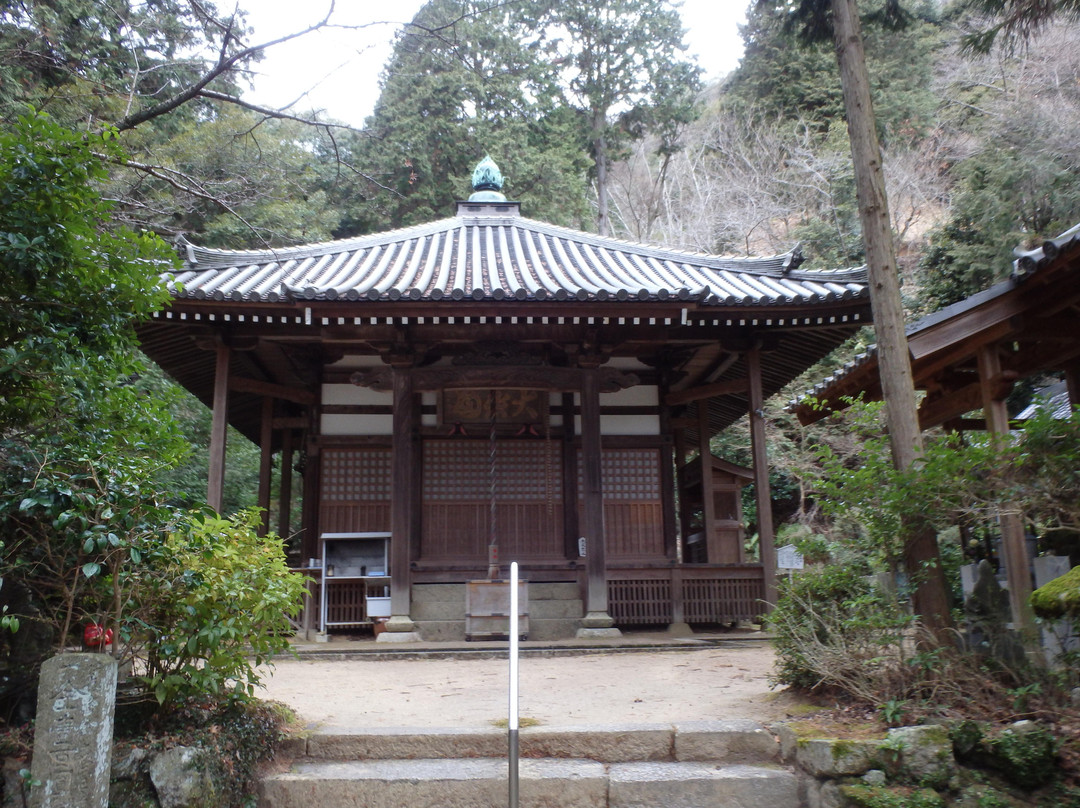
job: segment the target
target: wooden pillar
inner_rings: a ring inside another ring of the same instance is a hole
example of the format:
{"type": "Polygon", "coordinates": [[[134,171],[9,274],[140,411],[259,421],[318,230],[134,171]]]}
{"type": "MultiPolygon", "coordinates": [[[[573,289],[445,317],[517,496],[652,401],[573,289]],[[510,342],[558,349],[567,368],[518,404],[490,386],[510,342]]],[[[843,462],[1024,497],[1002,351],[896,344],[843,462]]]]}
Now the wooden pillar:
{"type": "Polygon", "coordinates": [[[613,631],[614,620],[609,616],[606,571],[606,555],[602,479],[602,449],[598,370],[594,368],[583,369],[581,389],[581,420],[583,467],[583,515],[582,532],[587,541],[586,564],[587,576],[586,599],[586,615],[583,621],[583,630],[613,631]]]}
{"type": "MultiPolygon", "coordinates": [[[[1035,627],[1034,616],[1028,601],[1032,591],[1031,570],[1025,543],[1023,523],[1019,515],[1006,503],[1002,503],[999,519],[1013,621],[1017,628],[1034,637],[1035,627]]],[[[997,441],[1009,434],[1008,414],[1005,401],[1000,392],[1001,363],[997,347],[991,344],[980,348],[977,356],[980,387],[987,432],[997,441]]]]}
{"type": "Polygon", "coordinates": [[[1074,362],[1064,368],[1064,376],[1069,397],[1071,408],[1074,410],[1080,409],[1080,362],[1074,362]]]}
{"type": "Polygon", "coordinates": [[[674,468],[673,448],[671,442],[665,442],[660,449],[660,477],[663,520],[664,554],[672,562],[678,561],[677,521],[675,487],[676,486],[674,468]]]}
{"type": "Polygon", "coordinates": [[[391,616],[386,625],[388,634],[401,634],[413,632],[415,627],[411,619],[411,560],[414,463],[415,459],[413,434],[416,406],[412,375],[408,368],[393,368],[393,400],[392,481],[390,569],[391,575],[391,616]]]}
{"type": "Polygon", "coordinates": [[[563,437],[561,455],[563,515],[564,549],[567,559],[578,559],[578,544],[577,540],[580,535],[577,504],[578,500],[578,477],[576,436],[574,410],[574,393],[562,393],[561,401],[563,437]]]}
{"type": "Polygon", "coordinates": [[[216,347],[215,375],[213,393],[213,409],[209,453],[209,467],[207,497],[207,504],[218,513],[222,511],[223,505],[228,417],[228,393],[231,350],[227,344],[219,343],[216,347]]]}
{"type": "Polygon", "coordinates": [[[273,398],[267,396],[263,398],[262,406],[260,432],[260,463],[258,489],[258,505],[260,512],[259,535],[264,536],[269,532],[271,491],[273,464],[272,447],[274,402],[273,398]]]}
{"type": "Polygon", "coordinates": [[[775,604],[777,600],[775,535],[771,507],[771,494],[763,409],[764,403],[761,370],[760,349],[756,347],[747,352],[749,379],[749,410],[756,505],[757,503],[759,546],[764,578],[764,598],[767,604],[775,604]]]}
{"type": "Polygon", "coordinates": [[[301,543],[303,558],[321,557],[319,542],[319,519],[321,488],[321,446],[317,440],[309,437],[306,443],[306,454],[303,472],[302,486],[304,507],[302,514],[301,543]]]}
{"type": "Polygon", "coordinates": [[[678,562],[678,520],[677,507],[673,428],[671,421],[671,409],[664,401],[669,389],[669,375],[666,366],[662,370],[658,390],[660,404],[659,413],[659,421],[660,433],[665,441],[660,450],[660,470],[664,547],[665,556],[672,562],[678,562]]]}
{"type": "Polygon", "coordinates": [[[291,428],[286,428],[282,433],[281,468],[279,494],[279,509],[277,527],[278,535],[287,540],[291,534],[291,515],[293,456],[293,432],[291,428]]]}
{"type": "Polygon", "coordinates": [[[711,431],[708,421],[708,399],[702,399],[697,402],[698,418],[699,456],[702,497],[702,512],[703,530],[705,535],[706,561],[711,564],[723,563],[724,554],[716,524],[715,502],[711,445],[711,431]]]}

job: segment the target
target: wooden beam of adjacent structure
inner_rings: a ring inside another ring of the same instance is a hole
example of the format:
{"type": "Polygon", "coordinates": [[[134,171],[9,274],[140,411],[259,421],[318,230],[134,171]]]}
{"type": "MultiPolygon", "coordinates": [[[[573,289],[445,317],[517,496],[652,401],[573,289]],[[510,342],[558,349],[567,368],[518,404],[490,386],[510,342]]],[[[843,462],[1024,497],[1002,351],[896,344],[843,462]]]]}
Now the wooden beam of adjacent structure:
{"type": "Polygon", "coordinates": [[[231,351],[228,346],[219,344],[216,349],[211,435],[209,450],[209,462],[207,504],[215,511],[219,513],[223,510],[223,502],[228,416],[228,400],[231,351]]]}
{"type": "MultiPolygon", "coordinates": [[[[1037,637],[1033,613],[1029,601],[1032,590],[1031,569],[1027,555],[1023,521],[1006,503],[1002,503],[999,510],[999,522],[1002,538],[1002,546],[1013,619],[1030,641],[1033,636],[1037,637]]],[[[977,359],[987,431],[997,440],[1004,441],[1010,429],[1004,396],[996,382],[1003,374],[1000,355],[995,346],[985,346],[979,350],[977,359]]]]}
{"type": "MultiPolygon", "coordinates": [[[[983,383],[975,381],[941,395],[924,399],[918,410],[920,426],[923,430],[932,428],[983,406],[983,383]]],[[[997,377],[987,383],[995,399],[1002,400],[1009,394],[1017,378],[1016,374],[1003,370],[997,377]]]]}
{"type": "Polygon", "coordinates": [[[273,456],[272,449],[273,429],[274,399],[270,397],[264,397],[262,406],[260,436],[260,460],[258,490],[258,506],[261,512],[258,532],[260,536],[264,536],[269,532],[270,518],[271,487],[273,467],[273,456]]]}
{"type": "Polygon", "coordinates": [[[751,433],[755,495],[758,513],[759,552],[764,574],[764,599],[768,609],[777,603],[777,591],[776,576],[777,564],[766,439],[763,409],[764,401],[760,350],[755,348],[747,352],[750,385],[749,392],[749,417],[751,433]]]}
{"type": "Polygon", "coordinates": [[[309,407],[315,403],[315,395],[310,391],[252,379],[237,377],[229,380],[229,388],[231,392],[249,393],[261,396],[286,400],[309,407]]]}
{"type": "Polygon", "coordinates": [[[728,380],[670,393],[664,399],[664,403],[669,406],[676,406],[718,396],[747,393],[750,388],[750,382],[748,378],[728,380]]]}

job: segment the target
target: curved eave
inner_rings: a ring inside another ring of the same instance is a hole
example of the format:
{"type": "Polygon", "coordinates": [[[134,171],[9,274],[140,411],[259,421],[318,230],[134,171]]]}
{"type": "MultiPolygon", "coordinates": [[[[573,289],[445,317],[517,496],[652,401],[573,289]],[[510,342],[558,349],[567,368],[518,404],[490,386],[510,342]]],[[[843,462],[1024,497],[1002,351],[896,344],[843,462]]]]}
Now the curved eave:
{"type": "Polygon", "coordinates": [[[702,306],[756,306],[829,304],[866,298],[868,294],[864,269],[832,271],[799,270],[796,252],[762,258],[734,258],[666,249],[588,234],[515,216],[460,216],[425,225],[342,241],[268,251],[220,251],[181,243],[187,265],[169,281],[176,299],[263,304],[330,301],[394,303],[404,301],[428,303],[482,301],[548,302],[692,302],[702,306]]]}

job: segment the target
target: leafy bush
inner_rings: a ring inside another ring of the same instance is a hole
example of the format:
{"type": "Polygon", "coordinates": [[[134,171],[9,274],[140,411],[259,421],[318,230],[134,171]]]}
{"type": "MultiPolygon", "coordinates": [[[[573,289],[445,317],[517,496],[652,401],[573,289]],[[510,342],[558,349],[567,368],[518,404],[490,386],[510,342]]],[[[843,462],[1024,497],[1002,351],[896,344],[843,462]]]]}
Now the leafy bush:
{"type": "Polygon", "coordinates": [[[857,693],[868,704],[902,697],[902,692],[891,693],[887,682],[904,659],[904,632],[913,626],[913,619],[863,577],[846,567],[828,566],[807,570],[789,582],[781,580],[779,602],[767,620],[775,635],[777,658],[774,682],[806,689],[835,688],[857,693]]]}
{"type": "Polygon", "coordinates": [[[850,785],[842,787],[842,792],[847,799],[846,804],[859,808],[945,808],[946,803],[938,793],[930,789],[914,789],[903,787],[892,787],[865,785],[850,785]]]}
{"type": "Polygon", "coordinates": [[[1011,784],[1027,790],[1039,788],[1052,782],[1057,776],[1059,769],[1058,754],[1062,744],[1050,729],[1030,721],[1019,722],[995,731],[989,723],[964,720],[950,727],[950,736],[957,759],[967,764],[992,769],[998,772],[1011,784]]]}
{"type": "Polygon", "coordinates": [[[192,514],[167,538],[161,553],[161,566],[153,572],[143,597],[156,605],[151,621],[140,620],[128,626],[124,640],[141,647],[146,669],[139,676],[161,704],[204,693],[252,694],[259,680],[256,668],[289,649],[290,624],[287,619],[299,613],[304,587],[303,577],[287,569],[281,538],[257,536],[258,511],[250,510],[225,519],[212,514],[192,514]]]}

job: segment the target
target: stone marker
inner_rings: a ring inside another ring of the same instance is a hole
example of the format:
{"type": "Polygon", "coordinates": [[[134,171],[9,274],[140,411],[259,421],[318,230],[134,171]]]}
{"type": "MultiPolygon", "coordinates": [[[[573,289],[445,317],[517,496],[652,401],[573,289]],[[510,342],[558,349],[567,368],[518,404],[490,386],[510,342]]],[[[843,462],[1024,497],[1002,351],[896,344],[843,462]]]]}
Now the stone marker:
{"type": "Polygon", "coordinates": [[[31,773],[34,784],[30,792],[29,808],[104,808],[108,805],[113,722],[118,666],[112,657],[99,653],[72,653],[55,656],[43,663],[40,677],[34,750],[31,773]]]}

